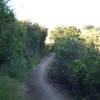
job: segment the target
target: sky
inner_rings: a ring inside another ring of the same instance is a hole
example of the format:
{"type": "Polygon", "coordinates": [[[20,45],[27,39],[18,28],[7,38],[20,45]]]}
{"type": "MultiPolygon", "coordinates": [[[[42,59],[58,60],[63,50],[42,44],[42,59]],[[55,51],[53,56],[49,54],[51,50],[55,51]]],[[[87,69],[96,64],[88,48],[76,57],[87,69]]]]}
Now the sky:
{"type": "Polygon", "coordinates": [[[73,25],[77,27],[82,27],[86,25],[91,24],[95,26],[100,26],[100,0],[11,0],[11,5],[13,5],[14,11],[16,15],[17,19],[22,20],[29,20],[33,22],[37,22],[41,25],[48,27],[50,29],[54,28],[55,26],[66,25],[73,25]]]}

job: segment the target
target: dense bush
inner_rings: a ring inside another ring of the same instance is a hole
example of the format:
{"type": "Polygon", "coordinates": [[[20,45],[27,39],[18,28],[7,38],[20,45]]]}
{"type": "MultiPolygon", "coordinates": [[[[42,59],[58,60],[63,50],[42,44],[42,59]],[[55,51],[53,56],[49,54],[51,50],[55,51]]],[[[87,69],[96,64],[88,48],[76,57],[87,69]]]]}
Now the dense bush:
{"type": "Polygon", "coordinates": [[[29,53],[30,56],[34,54],[32,53],[38,53],[42,54],[45,53],[45,43],[44,42],[47,35],[47,29],[44,27],[38,26],[40,25],[36,23],[34,24],[33,24],[29,22],[23,22],[26,24],[27,28],[27,36],[26,40],[27,50],[30,51],[26,53],[29,53]]]}
{"type": "MultiPolygon", "coordinates": [[[[82,98],[86,98],[90,100],[91,100],[91,97],[94,100],[100,100],[98,99],[100,96],[100,73],[100,53],[91,39],[89,42],[81,37],[80,36],[78,32],[76,33],[79,35],[75,35],[73,30],[72,32],[71,35],[69,31],[66,31],[66,36],[63,35],[62,37],[58,39],[57,37],[58,37],[59,33],[58,34],[55,40],[54,51],[56,54],[56,58],[54,62],[50,68],[49,69],[49,74],[51,79],[68,89],[71,90],[74,95],[76,95],[76,97],[78,100],[80,96],[81,100],[82,98]]],[[[63,30],[61,31],[64,32],[63,30]]],[[[57,34],[56,32],[55,34],[57,34]]],[[[63,34],[65,33],[61,33],[63,34]]]]}
{"type": "Polygon", "coordinates": [[[11,55],[12,50],[11,52],[11,46],[12,36],[13,34],[12,33],[14,32],[15,26],[15,18],[13,13],[9,8],[7,5],[7,0],[6,1],[4,0],[0,0],[0,64],[4,61],[9,59],[11,55]]]}
{"type": "Polygon", "coordinates": [[[39,26],[39,24],[33,24],[27,21],[18,21],[15,17],[13,10],[10,9],[8,5],[8,1],[10,0],[0,0],[0,100],[26,100],[24,95],[20,93],[23,93],[23,91],[20,91],[20,88],[24,89],[23,88],[24,80],[26,79],[28,74],[32,68],[36,66],[39,61],[40,55],[42,55],[46,53],[46,51],[44,41],[47,34],[47,29],[44,27],[39,26]]]}

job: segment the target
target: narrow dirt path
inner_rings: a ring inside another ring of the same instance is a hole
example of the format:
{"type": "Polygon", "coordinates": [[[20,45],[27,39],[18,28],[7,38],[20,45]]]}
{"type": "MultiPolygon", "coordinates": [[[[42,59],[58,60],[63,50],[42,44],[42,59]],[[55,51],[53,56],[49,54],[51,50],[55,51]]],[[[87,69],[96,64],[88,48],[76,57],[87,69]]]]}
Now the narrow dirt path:
{"type": "Polygon", "coordinates": [[[38,65],[34,71],[32,73],[30,78],[28,82],[29,89],[28,93],[30,98],[30,100],[69,100],[68,98],[64,96],[54,87],[50,84],[48,83],[46,75],[47,74],[47,70],[46,72],[48,66],[54,59],[55,55],[53,53],[48,56],[42,59],[41,63],[39,64],[38,65]]]}

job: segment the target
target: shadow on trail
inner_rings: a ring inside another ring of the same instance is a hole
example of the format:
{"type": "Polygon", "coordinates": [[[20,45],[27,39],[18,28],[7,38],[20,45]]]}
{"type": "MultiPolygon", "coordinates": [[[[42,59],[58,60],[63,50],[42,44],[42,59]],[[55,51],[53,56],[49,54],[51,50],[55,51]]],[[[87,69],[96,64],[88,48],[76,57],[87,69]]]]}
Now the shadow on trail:
{"type": "Polygon", "coordinates": [[[68,98],[64,96],[54,87],[49,83],[48,83],[47,79],[46,75],[47,77],[47,71],[46,71],[49,64],[52,63],[53,59],[54,61],[55,53],[54,55],[53,53],[43,58],[40,64],[38,64],[36,68],[32,73],[28,82],[29,91],[28,92],[30,99],[31,100],[69,100],[68,98]]]}

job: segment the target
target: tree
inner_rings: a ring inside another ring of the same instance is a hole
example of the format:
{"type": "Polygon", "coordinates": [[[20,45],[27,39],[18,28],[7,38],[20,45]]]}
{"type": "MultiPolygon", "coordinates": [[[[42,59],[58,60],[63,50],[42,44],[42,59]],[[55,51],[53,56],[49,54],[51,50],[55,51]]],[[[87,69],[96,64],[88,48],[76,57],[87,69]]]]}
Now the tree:
{"type": "Polygon", "coordinates": [[[9,58],[10,58],[12,50],[11,52],[12,34],[13,36],[12,32],[13,34],[15,27],[15,22],[16,20],[12,11],[12,9],[11,11],[7,5],[8,1],[2,0],[0,0],[0,63],[4,62],[3,61],[8,59],[9,58]]]}
{"type": "Polygon", "coordinates": [[[85,25],[83,29],[89,30],[95,27],[92,25],[86,25],[86,27],[85,25]]]}

